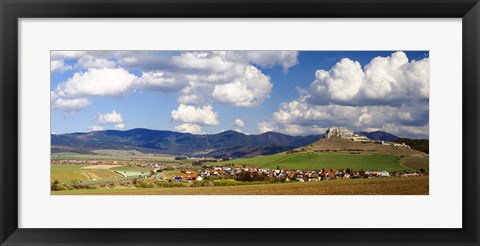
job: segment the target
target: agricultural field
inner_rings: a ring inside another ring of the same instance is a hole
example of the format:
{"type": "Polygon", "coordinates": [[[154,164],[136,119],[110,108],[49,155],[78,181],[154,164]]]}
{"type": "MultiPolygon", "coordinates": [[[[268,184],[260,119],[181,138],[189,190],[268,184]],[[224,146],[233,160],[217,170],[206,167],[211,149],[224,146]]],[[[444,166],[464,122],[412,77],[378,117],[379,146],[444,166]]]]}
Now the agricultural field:
{"type": "Polygon", "coordinates": [[[215,163],[219,165],[232,163],[238,166],[242,165],[262,167],[274,169],[278,166],[281,169],[299,169],[303,170],[330,169],[345,169],[349,168],[355,170],[383,170],[391,172],[396,171],[403,172],[406,168],[398,164],[399,157],[387,154],[363,153],[354,154],[348,153],[304,153],[303,152],[290,154],[280,153],[279,154],[242,159],[236,159],[218,163],[215,163]]]}
{"type": "Polygon", "coordinates": [[[410,156],[408,157],[404,157],[399,160],[400,165],[404,166],[404,167],[416,170],[423,169],[428,169],[429,167],[429,158],[427,157],[418,157],[410,156]]]}
{"type": "Polygon", "coordinates": [[[96,166],[90,165],[51,165],[51,171],[50,182],[57,180],[61,183],[70,183],[74,180],[83,182],[95,180],[100,180],[122,178],[124,175],[119,174],[114,171],[118,170],[129,174],[125,176],[131,176],[138,175],[142,172],[149,172],[149,169],[145,168],[129,166],[119,166],[113,165],[110,167],[107,165],[100,165],[96,166]]]}
{"type": "Polygon", "coordinates": [[[67,160],[109,160],[116,161],[114,160],[122,161],[126,161],[130,160],[135,161],[152,161],[175,162],[179,162],[175,160],[175,156],[158,154],[143,153],[139,151],[135,150],[93,150],[92,152],[96,154],[82,154],[70,152],[65,152],[53,153],[51,156],[52,160],[58,160],[56,159],[67,160]]]}
{"type": "Polygon", "coordinates": [[[272,184],[248,185],[217,187],[195,187],[173,188],[140,188],[106,189],[76,190],[57,191],[53,191],[52,195],[429,195],[429,181],[428,176],[406,178],[402,177],[382,178],[366,179],[340,180],[316,182],[295,182],[272,184]]]}

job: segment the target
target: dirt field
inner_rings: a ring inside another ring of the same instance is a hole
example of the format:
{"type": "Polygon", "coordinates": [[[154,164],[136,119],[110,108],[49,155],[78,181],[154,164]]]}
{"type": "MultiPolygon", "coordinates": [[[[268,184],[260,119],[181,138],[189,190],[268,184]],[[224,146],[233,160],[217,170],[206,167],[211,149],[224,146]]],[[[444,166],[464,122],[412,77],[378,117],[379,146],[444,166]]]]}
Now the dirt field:
{"type": "Polygon", "coordinates": [[[309,182],[301,183],[297,182],[278,184],[250,185],[219,187],[172,188],[148,188],[114,189],[80,190],[59,191],[52,192],[53,195],[429,195],[429,182],[428,175],[424,177],[419,177],[403,178],[399,177],[372,179],[341,180],[337,181],[309,182]]]}

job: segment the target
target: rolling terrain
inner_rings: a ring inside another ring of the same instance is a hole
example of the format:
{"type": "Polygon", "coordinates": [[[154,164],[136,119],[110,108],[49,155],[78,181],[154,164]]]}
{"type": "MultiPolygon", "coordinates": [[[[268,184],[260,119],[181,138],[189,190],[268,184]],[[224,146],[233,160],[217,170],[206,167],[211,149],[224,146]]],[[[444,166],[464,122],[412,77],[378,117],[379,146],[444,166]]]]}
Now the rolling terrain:
{"type": "Polygon", "coordinates": [[[274,169],[278,167],[281,169],[289,169],[294,170],[298,169],[303,170],[340,169],[367,170],[396,171],[401,172],[408,168],[401,166],[398,162],[400,158],[396,156],[386,154],[366,153],[357,154],[343,153],[294,153],[290,154],[280,153],[279,154],[249,158],[235,159],[218,163],[218,165],[226,164],[230,164],[252,166],[274,169]]]}
{"type": "Polygon", "coordinates": [[[52,149],[52,153],[57,152],[67,152],[88,153],[100,149],[131,150],[136,150],[146,153],[159,153],[175,155],[203,156],[226,155],[245,150],[235,150],[235,148],[251,147],[246,153],[256,152],[259,154],[268,154],[275,150],[274,146],[277,146],[279,152],[309,144],[318,140],[322,136],[293,136],[272,132],[268,132],[258,135],[248,135],[234,131],[226,131],[216,134],[195,135],[195,134],[143,129],[133,129],[126,131],[118,131],[114,130],[98,131],[86,133],[56,134],[51,135],[52,149]],[[223,153],[215,152],[223,149],[223,153]],[[254,145],[257,149],[253,149],[254,145]]]}

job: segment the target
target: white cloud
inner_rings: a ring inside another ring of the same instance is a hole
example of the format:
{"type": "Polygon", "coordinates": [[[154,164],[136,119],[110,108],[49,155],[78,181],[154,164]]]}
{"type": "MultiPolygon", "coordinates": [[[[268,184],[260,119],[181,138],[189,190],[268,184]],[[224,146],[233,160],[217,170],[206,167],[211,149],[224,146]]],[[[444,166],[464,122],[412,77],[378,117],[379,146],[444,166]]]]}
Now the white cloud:
{"type": "Polygon", "coordinates": [[[296,51],[218,51],[213,53],[228,60],[233,61],[245,63],[249,63],[250,62],[259,65],[263,67],[272,67],[276,65],[279,65],[283,67],[284,71],[298,63],[298,58],[297,60],[298,52],[296,51]]]}
{"type": "Polygon", "coordinates": [[[403,120],[410,121],[415,120],[412,117],[411,113],[409,112],[398,112],[399,118],[403,120]]]}
{"type": "Polygon", "coordinates": [[[57,71],[62,73],[64,72],[72,69],[72,66],[64,63],[64,60],[52,60],[51,63],[51,72],[53,72],[57,71]]]}
{"type": "Polygon", "coordinates": [[[192,94],[190,95],[183,95],[178,98],[177,102],[181,104],[195,105],[202,104],[204,101],[203,97],[198,95],[192,94]]]}
{"type": "Polygon", "coordinates": [[[273,86],[270,79],[253,66],[247,66],[245,73],[241,78],[236,78],[233,82],[221,85],[216,85],[212,93],[212,96],[217,102],[231,104],[236,106],[251,107],[256,106],[263,102],[264,100],[269,94],[273,86]]]}
{"type": "Polygon", "coordinates": [[[320,100],[326,100],[330,99],[336,101],[348,101],[358,94],[364,76],[360,64],[347,58],[344,58],[335,65],[330,71],[318,70],[315,74],[316,80],[311,84],[310,88],[320,100]]]}
{"type": "Polygon", "coordinates": [[[86,98],[65,99],[60,98],[56,98],[56,99],[52,98],[52,108],[60,110],[64,112],[65,114],[69,114],[80,111],[84,108],[88,107],[92,103],[86,98]]]}
{"type": "Polygon", "coordinates": [[[184,79],[179,81],[172,77],[168,77],[162,72],[147,72],[143,73],[142,77],[135,81],[135,85],[140,88],[147,90],[170,92],[181,90],[189,85],[184,79]]]}
{"type": "Polygon", "coordinates": [[[93,125],[90,127],[88,128],[91,129],[93,131],[100,131],[104,130],[104,127],[100,125],[93,125]]]}
{"type": "Polygon", "coordinates": [[[235,126],[243,127],[245,125],[243,121],[242,120],[237,118],[234,123],[235,126]]]}
{"type": "Polygon", "coordinates": [[[97,57],[96,57],[92,55],[84,55],[79,58],[78,59],[75,65],[76,68],[88,69],[93,68],[115,68],[117,64],[116,63],[115,61],[109,60],[105,58],[97,57]]]}
{"type": "Polygon", "coordinates": [[[298,135],[317,135],[325,133],[327,128],[321,127],[315,124],[311,125],[302,125],[291,123],[268,122],[260,122],[258,125],[259,133],[263,133],[271,131],[283,133],[284,134],[297,136],[298,135]]]}
{"type": "Polygon", "coordinates": [[[196,124],[185,123],[180,125],[179,125],[174,128],[175,131],[179,132],[197,134],[203,134],[202,127],[196,124]]]}
{"type": "Polygon", "coordinates": [[[180,104],[177,109],[172,111],[171,114],[172,120],[175,122],[191,123],[203,125],[219,125],[218,114],[213,111],[213,107],[210,105],[206,105],[202,107],[196,107],[189,105],[180,104]]]}
{"type": "Polygon", "coordinates": [[[85,51],[51,51],[51,59],[73,59],[78,58],[82,56],[88,52],[85,51]]]}
{"type": "Polygon", "coordinates": [[[76,69],[77,71],[71,78],[59,84],[52,94],[59,98],[73,98],[93,96],[122,96],[138,90],[169,92],[181,92],[178,100],[179,104],[198,105],[213,101],[237,106],[250,107],[259,105],[268,97],[273,85],[269,78],[251,64],[267,67],[281,66],[286,70],[298,63],[296,51],[240,51],[210,52],[206,51],[194,52],[183,52],[179,55],[171,56],[165,56],[155,52],[145,51],[53,51],[51,55],[52,63],[52,71],[62,71],[66,69],[76,69]],[[131,73],[126,69],[137,69],[143,74],[138,77],[131,73]],[[75,61],[75,65],[65,65],[64,60],[75,61]]]}
{"type": "Polygon", "coordinates": [[[373,59],[362,69],[358,62],[345,58],[340,61],[329,71],[319,70],[315,73],[317,79],[309,86],[309,103],[322,105],[331,104],[360,105],[400,105],[407,102],[428,100],[429,92],[429,57],[418,61],[408,61],[408,58],[404,52],[398,51],[387,57],[377,57],[373,59]]]}
{"type": "Polygon", "coordinates": [[[72,77],[65,82],[58,85],[54,93],[59,96],[66,97],[93,96],[118,96],[125,95],[131,88],[131,83],[135,80],[136,76],[127,72],[127,71],[120,68],[111,69],[113,68],[94,69],[92,68],[83,73],[79,72],[75,73],[72,77]]]}
{"type": "Polygon", "coordinates": [[[259,123],[258,124],[258,128],[260,133],[270,132],[271,131],[275,131],[277,130],[275,126],[272,124],[268,122],[261,122],[259,123]]]}
{"type": "Polygon", "coordinates": [[[115,124],[114,128],[116,129],[120,129],[118,130],[123,129],[125,128],[125,125],[122,123],[117,123],[119,124],[115,124]]]}
{"type": "Polygon", "coordinates": [[[98,115],[98,117],[97,119],[100,124],[119,124],[123,122],[122,115],[114,110],[110,113],[102,114],[98,115]]]}
{"type": "Polygon", "coordinates": [[[90,129],[95,130],[101,130],[105,129],[105,126],[109,126],[106,128],[110,128],[112,127],[115,129],[120,130],[125,129],[126,126],[123,122],[122,114],[118,112],[114,109],[113,111],[109,113],[101,114],[97,115],[96,120],[98,124],[91,127],[90,128],[90,129]]]}
{"type": "Polygon", "coordinates": [[[329,127],[341,126],[358,131],[377,129],[408,137],[428,137],[429,111],[428,99],[429,89],[429,58],[418,61],[409,61],[404,52],[396,52],[388,57],[377,57],[373,59],[362,69],[360,64],[347,58],[342,59],[328,71],[319,69],[315,74],[316,79],[311,84],[307,90],[301,88],[297,89],[300,95],[297,99],[280,104],[278,110],[272,114],[271,122],[259,124],[259,131],[273,130],[292,135],[305,135],[323,131],[329,127]]]}

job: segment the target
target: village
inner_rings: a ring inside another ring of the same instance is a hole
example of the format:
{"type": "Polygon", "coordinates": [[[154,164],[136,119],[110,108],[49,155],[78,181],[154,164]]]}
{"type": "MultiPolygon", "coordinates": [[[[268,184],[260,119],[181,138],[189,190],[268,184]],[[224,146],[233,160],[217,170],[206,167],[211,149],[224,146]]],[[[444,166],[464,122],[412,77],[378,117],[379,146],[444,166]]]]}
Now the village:
{"type": "Polygon", "coordinates": [[[294,181],[303,182],[309,182],[345,179],[369,178],[392,177],[411,177],[424,176],[428,174],[427,172],[400,172],[374,171],[365,171],[363,170],[355,171],[348,169],[342,170],[326,169],[318,170],[299,170],[275,169],[270,169],[254,167],[236,167],[232,165],[226,165],[222,166],[212,166],[208,168],[204,168],[197,172],[187,169],[182,170],[182,174],[176,175],[172,180],[179,181],[207,180],[228,179],[233,179],[237,181],[261,181],[284,182],[294,181]]]}

